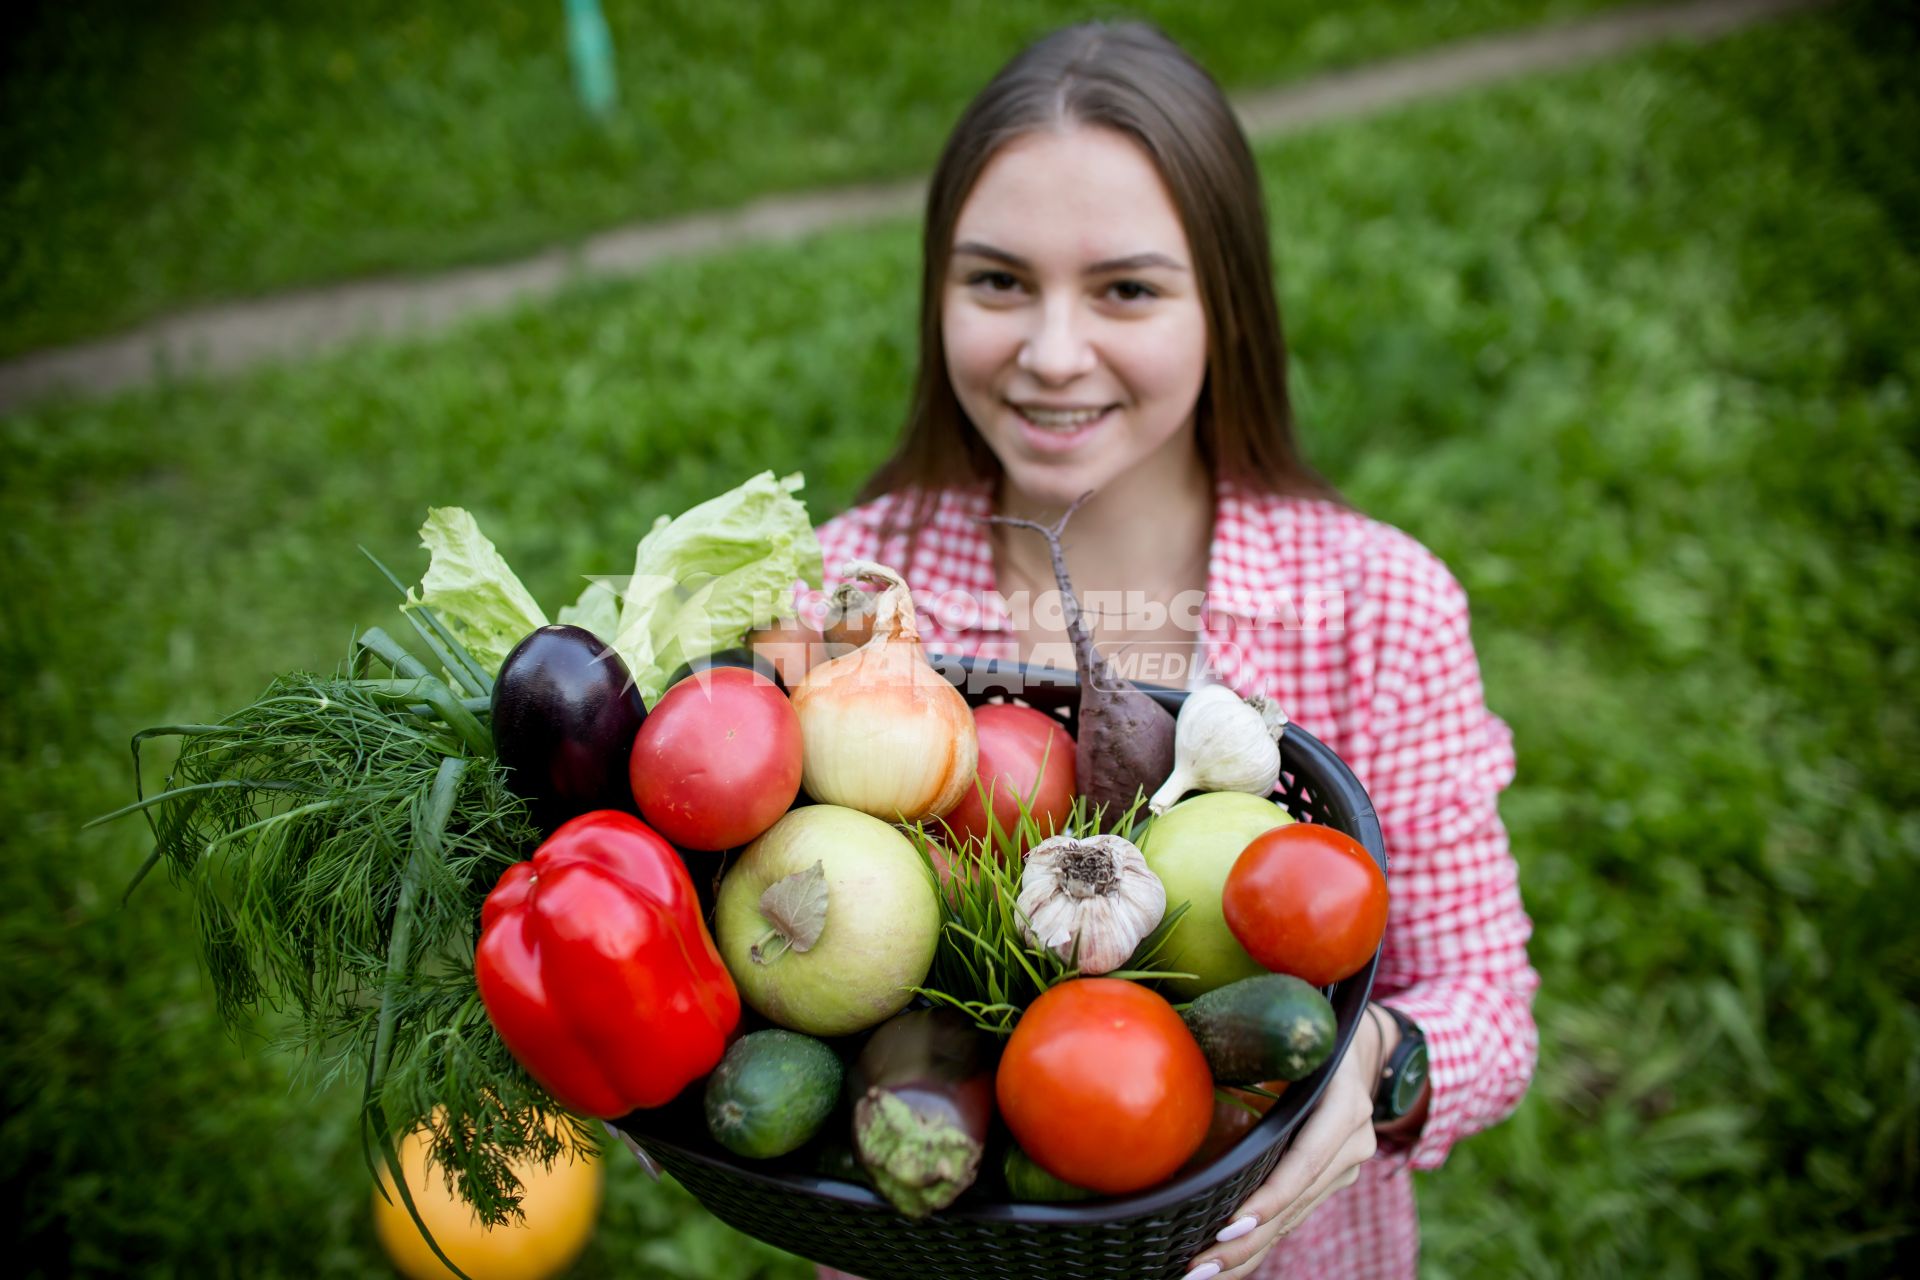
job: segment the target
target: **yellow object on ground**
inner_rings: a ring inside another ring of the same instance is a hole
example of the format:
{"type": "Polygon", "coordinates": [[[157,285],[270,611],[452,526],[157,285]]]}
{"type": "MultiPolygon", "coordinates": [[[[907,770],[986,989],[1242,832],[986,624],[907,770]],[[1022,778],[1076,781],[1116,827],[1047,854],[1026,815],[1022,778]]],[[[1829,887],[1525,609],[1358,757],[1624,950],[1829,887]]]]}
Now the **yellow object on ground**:
{"type": "MultiPolygon", "coordinates": [[[[443,1251],[473,1280],[544,1280],[561,1272],[577,1258],[594,1231],[601,1203],[604,1173],[597,1151],[561,1157],[549,1171],[534,1163],[514,1167],[524,1187],[523,1224],[484,1229],[470,1208],[448,1186],[440,1169],[428,1169],[425,1136],[415,1132],[402,1140],[397,1151],[417,1209],[443,1251]]],[[[434,1256],[383,1169],[382,1182],[391,1202],[377,1191],[373,1195],[374,1226],[397,1270],[411,1280],[443,1280],[453,1274],[434,1256]]]]}

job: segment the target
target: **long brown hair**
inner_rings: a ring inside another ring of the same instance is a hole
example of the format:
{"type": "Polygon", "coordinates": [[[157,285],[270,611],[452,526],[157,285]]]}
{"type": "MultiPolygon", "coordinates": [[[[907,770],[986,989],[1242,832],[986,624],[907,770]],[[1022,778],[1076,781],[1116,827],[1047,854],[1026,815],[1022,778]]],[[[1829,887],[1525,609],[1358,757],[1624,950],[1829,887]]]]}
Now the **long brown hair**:
{"type": "Polygon", "coordinates": [[[942,298],[958,214],[986,164],[1008,142],[1039,129],[1075,124],[1110,127],[1144,147],[1167,184],[1193,252],[1208,334],[1207,371],[1195,410],[1198,447],[1213,476],[1255,490],[1339,499],[1332,487],[1306,464],[1295,442],[1287,385],[1286,348],[1274,292],[1267,215],[1257,167],[1230,105],[1216,82],[1173,41],[1148,23],[1092,23],[1063,28],[1037,41],[1011,60],[967,107],[948,140],[930,182],[924,227],[919,366],[905,429],[894,454],[866,481],[858,501],[916,489],[924,499],[904,523],[914,529],[930,515],[933,491],[957,483],[998,479],[1001,465],[967,419],[953,391],[944,354],[942,298]]]}

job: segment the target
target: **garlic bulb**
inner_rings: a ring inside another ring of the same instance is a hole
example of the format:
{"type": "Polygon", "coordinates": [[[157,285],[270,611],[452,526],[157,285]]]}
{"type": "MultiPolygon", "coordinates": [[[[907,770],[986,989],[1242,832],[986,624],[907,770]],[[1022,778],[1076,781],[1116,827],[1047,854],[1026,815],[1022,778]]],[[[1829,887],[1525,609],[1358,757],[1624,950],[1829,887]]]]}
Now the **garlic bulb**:
{"type": "Polygon", "coordinates": [[[912,822],[945,816],[972,790],[977,766],[977,732],[972,712],[959,690],[929,664],[921,645],[908,586],[893,569],[854,560],[843,570],[847,578],[871,579],[884,587],[874,603],[871,638],[858,649],[811,668],[790,694],[802,735],[802,786],[813,800],[855,809],[890,822],[912,822]]]}
{"type": "Polygon", "coordinates": [[[1046,947],[1072,963],[1078,943],[1078,972],[1090,976],[1109,972],[1123,964],[1165,915],[1166,890],[1135,845],[1114,834],[1088,837],[1055,836],[1034,847],[1027,857],[1018,903],[1022,916],[1022,935],[1030,945],[1046,947]]]}
{"type": "Polygon", "coordinates": [[[1189,791],[1237,791],[1266,796],[1277,786],[1280,767],[1278,743],[1288,719],[1270,699],[1260,695],[1246,700],[1224,685],[1212,684],[1195,691],[1185,700],[1176,722],[1174,769],[1149,801],[1152,814],[1162,814],[1189,791]]]}

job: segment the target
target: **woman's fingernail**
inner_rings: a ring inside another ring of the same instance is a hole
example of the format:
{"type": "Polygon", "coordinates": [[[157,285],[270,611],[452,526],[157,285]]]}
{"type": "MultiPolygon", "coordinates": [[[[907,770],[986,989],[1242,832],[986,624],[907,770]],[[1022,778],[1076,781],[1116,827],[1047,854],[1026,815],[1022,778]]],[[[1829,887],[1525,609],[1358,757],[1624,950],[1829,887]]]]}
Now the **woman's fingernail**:
{"type": "Polygon", "coordinates": [[[1218,1233],[1216,1238],[1220,1243],[1229,1242],[1252,1232],[1258,1225],[1258,1218],[1250,1215],[1239,1218],[1218,1233]]]}
{"type": "Polygon", "coordinates": [[[1220,1273],[1222,1269],[1219,1263],[1210,1261],[1201,1264],[1187,1273],[1183,1280],[1211,1280],[1220,1273]]]}

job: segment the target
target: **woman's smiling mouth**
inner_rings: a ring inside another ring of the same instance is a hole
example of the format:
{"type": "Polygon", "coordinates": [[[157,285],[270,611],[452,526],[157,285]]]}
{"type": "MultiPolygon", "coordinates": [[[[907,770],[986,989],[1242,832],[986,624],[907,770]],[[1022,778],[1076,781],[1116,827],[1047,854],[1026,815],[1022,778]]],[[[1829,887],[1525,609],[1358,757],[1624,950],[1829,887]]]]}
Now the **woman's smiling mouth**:
{"type": "Polygon", "coordinates": [[[1051,407],[1034,404],[1015,404],[1015,409],[1030,422],[1042,427],[1072,427],[1089,423],[1103,415],[1110,406],[1091,406],[1051,407]]]}
{"type": "Polygon", "coordinates": [[[1059,407],[1016,403],[1011,405],[1022,426],[1022,433],[1029,448],[1041,453],[1059,453],[1075,447],[1092,434],[1109,418],[1114,405],[1059,407]]]}

